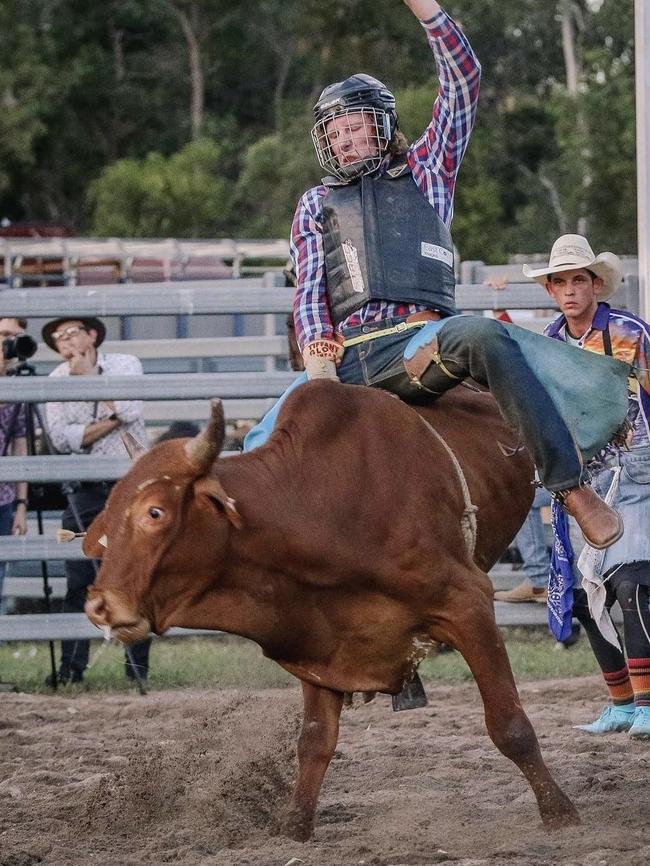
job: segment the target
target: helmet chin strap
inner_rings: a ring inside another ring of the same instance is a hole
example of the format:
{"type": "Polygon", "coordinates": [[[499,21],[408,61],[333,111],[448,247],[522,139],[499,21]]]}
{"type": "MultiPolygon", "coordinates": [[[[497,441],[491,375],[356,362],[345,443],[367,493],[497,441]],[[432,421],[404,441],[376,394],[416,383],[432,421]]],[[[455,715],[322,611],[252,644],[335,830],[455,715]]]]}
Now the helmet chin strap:
{"type": "Polygon", "coordinates": [[[384,158],[385,154],[360,160],[347,166],[340,166],[336,175],[342,180],[353,180],[365,175],[374,173],[379,167],[384,158]]]}

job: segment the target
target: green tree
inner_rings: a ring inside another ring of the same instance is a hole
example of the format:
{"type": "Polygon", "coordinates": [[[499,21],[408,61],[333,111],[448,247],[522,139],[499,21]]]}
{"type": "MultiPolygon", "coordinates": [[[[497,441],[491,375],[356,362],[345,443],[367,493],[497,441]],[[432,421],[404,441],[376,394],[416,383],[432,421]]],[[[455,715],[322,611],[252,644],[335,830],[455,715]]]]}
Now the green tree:
{"type": "Polygon", "coordinates": [[[230,198],[228,181],[220,174],[220,150],[213,141],[200,139],[185,146],[182,150],[168,158],[158,153],[151,153],[143,160],[127,159],[121,160],[106,168],[90,188],[90,198],[94,215],[94,232],[100,236],[151,237],[212,237],[229,232],[230,198]]]}
{"type": "MultiPolygon", "coordinates": [[[[329,5],[316,0],[259,0],[255,7],[218,0],[0,0],[0,215],[18,218],[66,220],[85,233],[101,223],[110,234],[125,220],[119,210],[111,215],[105,176],[117,171],[132,204],[126,233],[180,233],[284,235],[300,192],[320,176],[308,137],[313,103],[324,86],[362,69],[384,80],[397,94],[402,128],[411,139],[428,123],[437,82],[422,29],[397,0],[341,0],[329,5]],[[210,179],[210,202],[197,202],[188,167],[183,168],[189,199],[199,207],[186,209],[168,168],[196,135],[217,141],[220,163],[207,169],[201,161],[196,174],[210,179]],[[177,189],[175,212],[170,214],[171,189],[177,189]]],[[[463,255],[495,261],[509,253],[540,251],[557,234],[585,223],[591,239],[631,253],[635,247],[633,0],[550,0],[447,0],[446,8],[466,29],[484,69],[477,125],[462,167],[457,188],[454,237],[463,255]]]]}

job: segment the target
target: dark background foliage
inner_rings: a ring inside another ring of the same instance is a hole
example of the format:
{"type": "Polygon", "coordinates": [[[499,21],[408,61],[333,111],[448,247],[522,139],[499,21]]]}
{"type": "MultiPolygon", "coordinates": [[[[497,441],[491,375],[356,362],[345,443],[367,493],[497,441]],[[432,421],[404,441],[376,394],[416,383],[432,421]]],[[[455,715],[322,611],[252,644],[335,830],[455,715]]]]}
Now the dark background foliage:
{"type": "MultiPolygon", "coordinates": [[[[139,236],[282,236],[287,232],[297,197],[320,176],[308,136],[311,106],[323,86],[359,70],[382,78],[397,93],[402,129],[414,139],[427,123],[436,86],[435,70],[421,29],[399,0],[259,0],[255,4],[197,0],[0,0],[0,218],[63,221],[84,234],[139,236]]],[[[585,231],[595,245],[633,254],[636,249],[633,0],[450,0],[446,9],[463,24],[483,65],[483,81],[478,123],[460,174],[453,235],[463,257],[498,261],[515,252],[541,251],[562,231],[585,231]]]]}

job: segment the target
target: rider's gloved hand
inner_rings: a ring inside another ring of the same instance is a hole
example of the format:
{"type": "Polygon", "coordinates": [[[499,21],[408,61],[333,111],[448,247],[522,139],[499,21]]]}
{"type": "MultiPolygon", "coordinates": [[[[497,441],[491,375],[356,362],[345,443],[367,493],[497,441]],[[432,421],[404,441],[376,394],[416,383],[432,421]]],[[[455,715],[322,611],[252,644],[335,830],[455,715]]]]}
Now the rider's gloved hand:
{"type": "Polygon", "coordinates": [[[305,369],[309,380],[321,378],[338,379],[336,368],[340,363],[343,353],[343,347],[331,340],[318,340],[305,346],[302,353],[305,369]]]}

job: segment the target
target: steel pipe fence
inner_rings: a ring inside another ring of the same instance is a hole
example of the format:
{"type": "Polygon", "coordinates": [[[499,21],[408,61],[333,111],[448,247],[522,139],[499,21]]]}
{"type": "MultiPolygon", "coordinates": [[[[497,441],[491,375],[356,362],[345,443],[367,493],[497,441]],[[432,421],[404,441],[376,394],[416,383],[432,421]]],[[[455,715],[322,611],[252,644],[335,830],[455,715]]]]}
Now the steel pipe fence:
{"type": "MultiPolygon", "coordinates": [[[[292,306],[294,289],[276,285],[278,275],[272,275],[273,279],[244,278],[232,280],[160,283],[127,284],[87,287],[7,289],[1,293],[4,316],[31,317],[52,317],[66,314],[71,311],[80,316],[234,314],[288,313],[292,306]]],[[[503,309],[554,309],[554,303],[538,283],[512,283],[500,291],[485,285],[461,284],[456,287],[458,309],[470,311],[503,309]]]]}
{"type": "MultiPolygon", "coordinates": [[[[90,622],[83,613],[59,613],[57,614],[38,614],[8,615],[0,616],[0,641],[42,641],[65,640],[105,640],[105,634],[90,622]]],[[[202,635],[225,637],[226,633],[220,631],[171,627],[163,637],[180,637],[202,635]]]]}
{"type": "Polygon", "coordinates": [[[235,372],[234,373],[156,374],[117,376],[15,377],[0,377],[0,402],[43,403],[47,402],[112,400],[209,399],[213,397],[227,398],[261,398],[278,397],[294,380],[297,374],[288,372],[263,372],[255,373],[235,372]]]}
{"type": "MultiPolygon", "coordinates": [[[[219,280],[208,284],[202,282],[126,284],[79,288],[9,289],[0,292],[3,317],[35,317],[78,316],[105,316],[227,314],[278,314],[290,311],[294,290],[278,285],[282,275],[272,274],[260,279],[219,280]]],[[[145,409],[159,400],[169,414],[170,401],[203,400],[194,417],[207,418],[209,397],[224,398],[227,417],[259,417],[295,378],[295,374],[267,368],[264,372],[246,373],[146,374],[142,376],[64,377],[0,377],[0,402],[44,403],[48,401],[145,400],[145,409]],[[243,409],[256,410],[251,415],[243,409]]],[[[0,461],[0,480],[26,480],[30,482],[46,482],[116,480],[128,470],[128,459],[91,457],[84,455],[57,455],[53,456],[7,457],[0,461]]],[[[554,310],[554,303],[537,283],[514,283],[498,290],[482,284],[462,283],[457,288],[458,307],[464,310],[554,310]]],[[[22,538],[0,537],[0,561],[50,561],[84,559],[79,539],[64,545],[43,536],[22,538]]],[[[257,354],[254,337],[206,339],[200,350],[241,357],[257,354]]],[[[0,617],[0,639],[19,639],[12,634],[34,634],[39,628],[22,629],[12,622],[23,617],[0,617]]],[[[259,354],[266,356],[271,348],[268,331],[260,340],[259,354]]],[[[77,625],[69,635],[73,637],[87,636],[86,626],[77,625]]],[[[59,626],[44,627],[37,637],[47,639],[59,626]]],[[[278,352],[278,336],[273,338],[271,355],[278,352]]],[[[177,340],[173,348],[173,358],[183,351],[177,340]]],[[[128,352],[129,340],[113,344],[128,352]]],[[[628,277],[628,289],[633,292],[634,276],[628,277]]]]}

